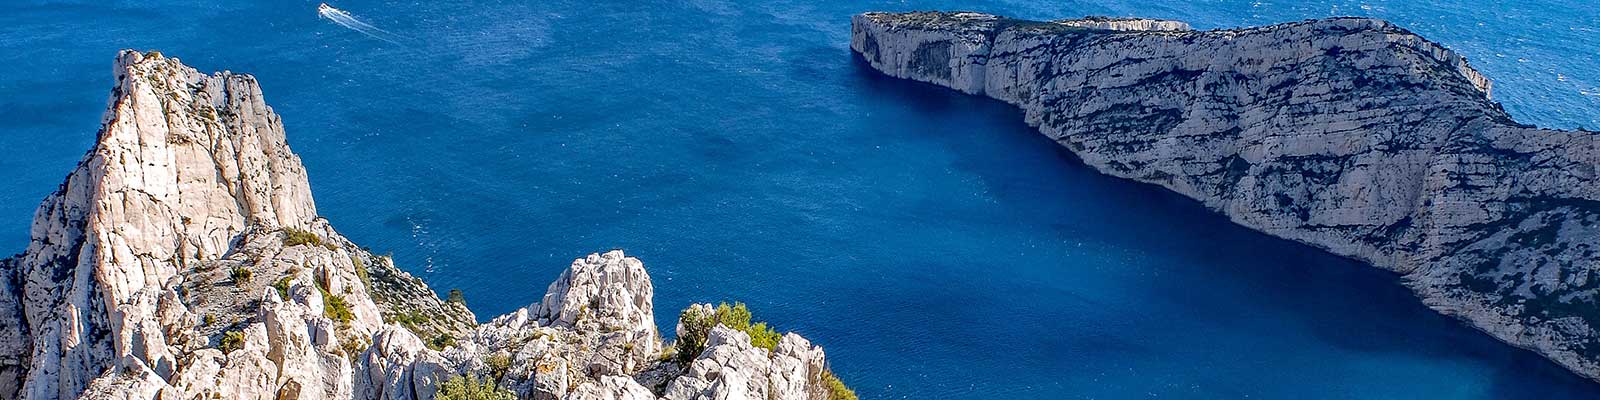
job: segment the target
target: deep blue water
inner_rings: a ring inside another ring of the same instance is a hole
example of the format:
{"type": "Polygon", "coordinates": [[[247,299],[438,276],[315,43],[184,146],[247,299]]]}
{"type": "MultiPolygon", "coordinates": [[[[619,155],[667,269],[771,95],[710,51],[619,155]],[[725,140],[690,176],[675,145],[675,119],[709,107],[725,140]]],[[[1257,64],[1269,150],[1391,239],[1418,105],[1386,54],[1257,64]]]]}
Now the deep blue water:
{"type": "Polygon", "coordinates": [[[849,14],[870,10],[969,9],[1033,18],[1129,15],[1183,19],[1200,28],[1234,27],[1334,15],[1385,17],[1463,53],[1496,83],[1496,95],[1521,121],[1554,127],[1600,126],[1600,8],[1590,0],[1549,0],[1480,5],[1465,1],[1330,2],[1145,0],[1099,4],[1074,1],[640,1],[600,4],[574,0],[533,2],[345,1],[334,4],[401,37],[396,46],[316,18],[312,1],[9,2],[0,5],[0,188],[0,251],[23,249],[32,212],[90,145],[111,83],[110,64],[116,48],[159,49],[202,69],[256,73],[310,172],[320,211],[353,240],[393,256],[437,289],[460,288],[483,319],[533,302],[573,257],[617,247],[643,259],[656,281],[658,323],[670,330],[676,311],[693,301],[741,300],[781,329],[797,331],[825,346],[836,371],[866,398],[1043,399],[1087,398],[1526,399],[1595,398],[1600,387],[1425,309],[1390,274],[1236,227],[1193,203],[1157,189],[1097,175],[1022,124],[1017,112],[1001,104],[878,77],[852,60],[847,49],[849,14]]]}

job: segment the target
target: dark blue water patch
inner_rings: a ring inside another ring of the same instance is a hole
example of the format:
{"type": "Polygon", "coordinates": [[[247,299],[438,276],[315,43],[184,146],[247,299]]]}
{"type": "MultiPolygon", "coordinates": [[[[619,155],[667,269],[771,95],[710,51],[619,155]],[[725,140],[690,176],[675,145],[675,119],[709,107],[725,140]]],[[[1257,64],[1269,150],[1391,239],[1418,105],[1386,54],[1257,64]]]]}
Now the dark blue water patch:
{"type": "Polygon", "coordinates": [[[1513,349],[1423,308],[1390,274],[1238,227],[1163,189],[1100,176],[1021,123],[1019,112],[1003,104],[882,77],[853,62],[847,47],[849,15],[865,10],[972,9],[1037,19],[1103,14],[1178,18],[1208,28],[1279,22],[1346,12],[1388,18],[1461,51],[1498,83],[1497,92],[1519,118],[1543,125],[1580,126],[1600,114],[1581,88],[1596,81],[1592,4],[1496,4],[1494,16],[1463,2],[1358,3],[1184,2],[883,2],[859,3],[688,1],[684,2],[338,2],[357,17],[407,38],[394,46],[315,18],[315,2],[136,2],[69,6],[25,2],[0,5],[0,182],[0,237],[20,251],[32,211],[90,145],[110,86],[109,61],[116,48],[160,49],[204,70],[228,69],[256,74],[310,172],[319,211],[355,241],[387,253],[438,289],[461,288],[484,319],[534,302],[571,258],[618,247],[645,260],[656,283],[658,323],[669,332],[676,312],[693,301],[743,301],[780,329],[800,332],[826,347],[835,369],[867,398],[1578,398],[1592,398],[1596,387],[1525,351],[1513,349]]]}

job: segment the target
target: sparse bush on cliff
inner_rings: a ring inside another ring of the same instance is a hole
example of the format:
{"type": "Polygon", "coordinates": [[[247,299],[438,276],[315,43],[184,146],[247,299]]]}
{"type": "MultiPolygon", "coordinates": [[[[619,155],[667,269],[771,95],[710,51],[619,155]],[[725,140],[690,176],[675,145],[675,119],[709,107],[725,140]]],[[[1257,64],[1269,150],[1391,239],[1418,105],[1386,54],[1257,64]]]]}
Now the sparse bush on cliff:
{"type": "Polygon", "coordinates": [[[685,309],[680,315],[680,322],[684,327],[684,331],[674,344],[674,356],[681,362],[691,361],[703,352],[710,330],[718,324],[749,334],[753,346],[771,350],[776,347],[782,336],[763,321],[752,324],[753,315],[745,304],[737,302],[731,305],[727,303],[720,303],[711,314],[707,315],[696,308],[685,309]]]}
{"type": "Polygon", "coordinates": [[[486,358],[484,362],[488,368],[493,379],[497,381],[503,378],[511,369],[512,360],[509,355],[497,353],[486,358]]]}
{"type": "Polygon", "coordinates": [[[402,314],[398,314],[392,317],[390,322],[398,323],[405,327],[413,329],[421,325],[425,325],[431,321],[431,318],[416,311],[412,310],[402,314]]]}
{"type": "Polygon", "coordinates": [[[340,351],[349,359],[353,361],[370,346],[370,341],[364,338],[357,337],[352,335],[340,334],[338,337],[338,342],[340,346],[340,351]]]}
{"type": "Polygon", "coordinates": [[[824,371],[823,376],[824,383],[828,386],[830,393],[829,400],[859,400],[854,391],[848,387],[835,375],[830,371],[824,371]]]}
{"type": "Polygon", "coordinates": [[[323,242],[320,236],[308,231],[290,227],[284,228],[286,236],[283,243],[285,247],[290,247],[307,244],[321,246],[323,242]]]}
{"type": "Polygon", "coordinates": [[[675,353],[677,361],[685,363],[690,362],[700,354],[704,349],[708,334],[715,325],[715,315],[702,312],[697,307],[691,307],[680,313],[680,323],[683,328],[674,344],[675,353]]]}
{"type": "Polygon", "coordinates": [[[774,350],[783,336],[771,328],[764,322],[759,322],[749,327],[745,332],[751,336],[751,342],[753,346],[764,348],[770,350],[774,350]]]}
{"type": "Polygon", "coordinates": [[[440,384],[434,398],[440,400],[514,400],[516,395],[509,390],[497,387],[494,381],[487,378],[481,380],[465,375],[457,375],[440,384]]]}
{"type": "Polygon", "coordinates": [[[219,342],[218,349],[220,350],[225,354],[241,349],[244,339],[242,331],[226,331],[219,342]]]}
{"type": "Polygon", "coordinates": [[[438,351],[442,351],[446,348],[456,345],[456,339],[448,334],[441,334],[428,341],[427,346],[431,349],[438,351]]]}
{"type": "Polygon", "coordinates": [[[365,264],[361,258],[353,254],[349,257],[352,263],[353,268],[358,278],[362,283],[364,288],[371,289],[372,286],[370,276],[365,264]]]}
{"type": "Polygon", "coordinates": [[[253,275],[252,271],[243,266],[236,266],[230,270],[230,278],[238,284],[248,283],[253,275]]]}
{"type": "Polygon", "coordinates": [[[451,289],[448,293],[447,302],[465,305],[464,295],[462,291],[458,289],[451,289]]]}
{"type": "Polygon", "coordinates": [[[273,283],[273,287],[277,290],[282,299],[289,299],[289,289],[290,285],[293,280],[293,276],[285,276],[273,283]]]}
{"type": "Polygon", "coordinates": [[[324,314],[327,317],[340,323],[341,325],[349,323],[354,317],[349,305],[342,296],[331,294],[327,290],[319,288],[323,294],[324,314]]]}
{"type": "Polygon", "coordinates": [[[715,317],[716,322],[733,329],[742,331],[748,329],[753,316],[745,304],[736,302],[733,306],[726,303],[722,303],[717,306],[715,310],[715,317]]]}
{"type": "Polygon", "coordinates": [[[675,341],[673,346],[668,346],[662,350],[658,356],[657,355],[656,361],[660,362],[664,362],[673,361],[677,359],[678,349],[675,341]]]}
{"type": "Polygon", "coordinates": [[[737,302],[732,305],[725,303],[720,304],[716,309],[715,316],[716,322],[733,329],[744,332],[750,336],[752,345],[770,350],[774,349],[781,338],[780,334],[763,322],[752,323],[753,316],[744,303],[737,302]]]}

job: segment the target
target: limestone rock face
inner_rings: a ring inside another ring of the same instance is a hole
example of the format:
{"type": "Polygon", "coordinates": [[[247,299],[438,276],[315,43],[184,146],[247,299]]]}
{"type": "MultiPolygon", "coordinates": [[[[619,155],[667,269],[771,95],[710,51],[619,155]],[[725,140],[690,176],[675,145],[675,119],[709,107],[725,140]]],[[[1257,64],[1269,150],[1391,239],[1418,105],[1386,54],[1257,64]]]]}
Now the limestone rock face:
{"type": "Polygon", "coordinates": [[[1433,309],[1460,318],[1506,342],[1534,350],[1583,375],[1600,379],[1600,307],[1595,296],[1600,295],[1600,191],[1595,170],[1600,161],[1595,132],[1546,130],[1516,123],[1490,98],[1491,83],[1455,53],[1383,20],[1338,18],[1234,30],[1198,31],[1149,26],[1021,21],[982,13],[867,13],[853,18],[852,48],[868,65],[890,76],[931,83],[1008,102],[1024,109],[1026,121],[1104,173],[1162,186],[1195,199],[1240,224],[1404,274],[1407,284],[1433,309]]]}
{"type": "Polygon", "coordinates": [[[596,382],[587,382],[581,385],[565,397],[566,400],[653,400],[658,399],[651,391],[630,378],[617,376],[603,376],[596,382]]]}
{"type": "MultiPolygon", "coordinates": [[[[0,399],[293,399],[432,400],[446,381],[460,375],[485,376],[523,397],[539,399],[656,399],[675,378],[720,383],[716,376],[681,377],[685,367],[666,358],[653,313],[653,285],[641,262],[617,250],[576,259],[534,304],[481,325],[462,302],[443,301],[421,281],[346,239],[315,213],[303,166],[287,146],[279,119],[262,101],[253,77],[225,72],[207,76],[160,54],[123,51],[116,61],[117,82],[98,142],[63,185],[39,207],[31,243],[23,254],[0,261],[0,331],[14,333],[0,337],[0,399]]],[[[768,399],[817,399],[828,395],[821,350],[791,334],[773,356],[730,337],[718,343],[747,350],[734,367],[773,385],[767,388],[715,387],[697,390],[694,395],[733,399],[750,393],[771,393],[768,399]]]]}
{"type": "Polygon", "coordinates": [[[454,357],[468,361],[498,359],[503,366],[484,365],[483,369],[506,368],[502,371],[491,371],[522,396],[560,399],[568,390],[609,375],[630,376],[653,364],[662,349],[653,314],[653,286],[640,261],[616,250],[577,259],[548,288],[542,301],[485,323],[467,337],[473,346],[465,346],[454,357]]]}
{"type": "Polygon", "coordinates": [[[137,357],[151,366],[174,363],[175,354],[163,344],[178,326],[161,326],[157,313],[182,313],[182,305],[159,301],[171,289],[166,284],[188,265],[195,265],[227,253],[231,240],[249,225],[272,227],[305,225],[316,215],[305,176],[296,155],[287,151],[278,119],[261,101],[259,89],[251,77],[228,74],[207,76],[169,60],[125,51],[115,62],[116,85],[97,143],[63,185],[38,208],[28,248],[12,265],[27,335],[6,340],[30,340],[29,346],[6,342],[4,349],[29,348],[28,354],[6,354],[5,360],[29,359],[24,393],[36,398],[72,396],[84,390],[91,379],[123,357],[137,357]]]}
{"type": "MultiPolygon", "coordinates": [[[[388,286],[427,291],[426,287],[344,239],[317,215],[303,166],[287,145],[280,120],[265,103],[253,77],[224,72],[207,76],[160,54],[123,51],[114,65],[116,83],[95,145],[57,191],[39,206],[26,252],[0,263],[0,329],[18,334],[0,336],[0,398],[151,398],[155,392],[167,398],[219,395],[241,398],[350,398],[353,372],[347,353],[384,325],[383,314],[393,306],[374,303],[365,278],[371,270],[402,279],[388,286]],[[336,319],[323,306],[335,298],[344,314],[336,319]],[[291,231],[313,240],[291,244],[291,231]]],[[[442,323],[463,333],[473,322],[471,314],[430,297],[442,323]]]]}
{"type": "Polygon", "coordinates": [[[577,260],[549,287],[535,314],[543,324],[584,329],[601,329],[620,334],[618,340],[623,343],[636,343],[643,354],[652,354],[660,350],[652,306],[653,288],[641,262],[637,259],[625,257],[621,251],[611,251],[577,260]]]}
{"type": "Polygon", "coordinates": [[[827,399],[828,390],[823,383],[823,375],[826,370],[824,352],[796,334],[786,334],[773,351],[752,346],[749,334],[718,325],[709,333],[705,351],[693,362],[682,376],[671,382],[664,395],[672,399],[827,399]]]}
{"type": "MultiPolygon", "coordinates": [[[[392,393],[413,392],[425,400],[443,378],[460,373],[489,377],[521,398],[544,399],[790,399],[797,400],[826,399],[832,393],[823,376],[828,369],[823,351],[795,333],[786,334],[772,351],[753,346],[748,334],[719,325],[712,329],[704,350],[685,366],[665,359],[649,303],[654,289],[640,261],[617,250],[576,259],[549,288],[542,302],[496,318],[463,337],[460,345],[438,352],[415,345],[392,345],[384,338],[365,356],[370,392],[357,398],[404,399],[392,393]]],[[[710,305],[700,304],[690,306],[710,315],[710,305]]],[[[397,329],[394,338],[416,340],[397,329]]]]}

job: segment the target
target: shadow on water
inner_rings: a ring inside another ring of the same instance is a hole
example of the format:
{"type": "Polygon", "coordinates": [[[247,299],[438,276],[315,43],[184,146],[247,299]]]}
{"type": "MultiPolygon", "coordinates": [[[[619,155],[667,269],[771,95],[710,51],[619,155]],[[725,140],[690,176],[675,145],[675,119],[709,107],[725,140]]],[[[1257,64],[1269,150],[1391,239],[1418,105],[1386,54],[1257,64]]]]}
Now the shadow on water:
{"type": "Polygon", "coordinates": [[[1006,103],[985,97],[966,95],[944,87],[886,76],[873,69],[860,55],[850,53],[854,84],[886,101],[903,104],[924,118],[943,118],[955,113],[976,114],[977,119],[995,121],[994,127],[966,136],[934,136],[956,154],[958,167],[998,189],[1001,197],[1057,196],[1095,215],[1044,215],[1077,221],[1044,221],[1060,231],[1074,231],[1128,247],[1159,247],[1164,256],[1181,261],[1172,263],[1180,276],[1196,276],[1204,281],[1180,280],[1156,281],[1146,295],[1176,304],[1200,304],[1189,317],[1235,324],[1261,324],[1250,319],[1267,316],[1345,352],[1466,363],[1482,366],[1489,398],[1586,398],[1600,390],[1600,385],[1583,378],[1530,351],[1515,348],[1425,307],[1395,274],[1303,244],[1271,236],[1240,226],[1196,201],[1154,185],[1104,175],[1083,163],[1078,157],[1024,123],[1021,111],[1006,103]],[[1059,187],[1014,188],[1017,173],[1040,173],[1038,169],[1049,169],[1043,174],[1062,183],[1059,187]],[[1260,315],[1242,314],[1232,302],[1242,297],[1286,312],[1260,315]],[[972,151],[974,147],[1004,147],[1005,160],[986,159],[998,151],[972,151]],[[1114,225],[1122,229],[1094,229],[1114,225]]]}

